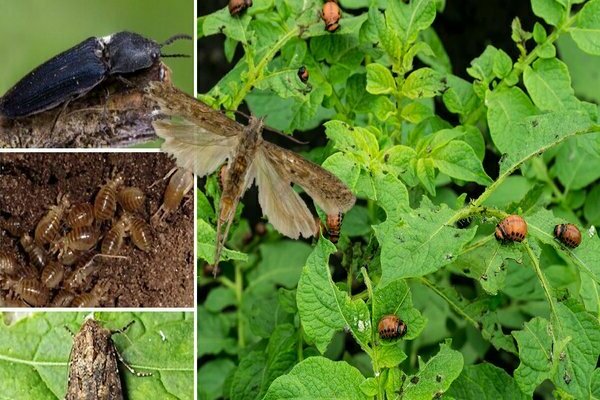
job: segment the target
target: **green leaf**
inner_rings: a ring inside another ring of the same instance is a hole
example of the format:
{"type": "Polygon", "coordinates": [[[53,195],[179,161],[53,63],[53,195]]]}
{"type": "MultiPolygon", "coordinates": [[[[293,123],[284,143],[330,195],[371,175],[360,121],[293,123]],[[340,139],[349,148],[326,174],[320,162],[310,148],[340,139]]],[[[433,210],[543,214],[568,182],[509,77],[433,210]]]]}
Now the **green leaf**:
{"type": "Polygon", "coordinates": [[[566,13],[566,9],[563,8],[557,1],[553,0],[532,0],[532,5],[533,11],[535,15],[544,19],[549,25],[557,26],[566,13]]]}
{"type": "Polygon", "coordinates": [[[512,70],[513,64],[512,66],[512,61],[510,57],[507,53],[500,49],[496,53],[494,57],[493,64],[493,71],[495,76],[501,78],[506,77],[512,70]]]}
{"type": "Polygon", "coordinates": [[[545,42],[547,37],[547,34],[545,29],[541,23],[537,22],[534,25],[533,35],[535,42],[539,44],[545,42]]]}
{"type": "Polygon", "coordinates": [[[435,195],[435,166],[434,161],[430,158],[421,158],[417,160],[416,173],[417,176],[424,187],[431,195],[435,195]]]}
{"type": "Polygon", "coordinates": [[[581,51],[571,37],[567,35],[561,35],[556,43],[560,52],[561,58],[568,66],[572,80],[572,84],[576,94],[579,98],[588,99],[598,104],[600,103],[600,93],[597,89],[600,85],[600,75],[596,73],[600,68],[600,57],[593,56],[581,51]]]}
{"type": "Polygon", "coordinates": [[[467,73],[474,78],[482,82],[487,85],[494,78],[494,74],[493,70],[494,64],[498,50],[494,46],[488,45],[484,51],[480,56],[476,58],[471,61],[471,67],[467,68],[467,73]]]}
{"type": "Polygon", "coordinates": [[[443,75],[432,69],[424,67],[426,68],[421,68],[414,71],[407,77],[402,87],[402,93],[409,98],[413,99],[420,98],[430,98],[438,95],[446,88],[445,79],[443,79],[443,75]]]}
{"type": "Polygon", "coordinates": [[[514,372],[515,379],[523,392],[531,396],[536,387],[545,379],[551,378],[552,360],[552,339],[549,334],[549,325],[547,320],[537,317],[526,323],[522,331],[514,331],[512,334],[518,342],[520,363],[518,368],[514,372]]]}
{"type": "MultiPolygon", "coordinates": [[[[153,372],[152,377],[139,377],[128,372],[121,375],[125,395],[132,400],[158,397],[168,399],[193,399],[193,376],[195,361],[193,355],[193,313],[138,313],[120,312],[116,313],[95,313],[94,317],[107,329],[120,329],[133,320],[137,321],[123,335],[114,335],[113,339],[117,348],[128,363],[141,372],[153,372]]],[[[33,313],[8,326],[0,318],[0,379],[3,383],[2,396],[8,399],[63,399],[67,389],[68,363],[73,340],[66,330],[65,326],[76,332],[89,313],[33,313]]]]}
{"type": "Polygon", "coordinates": [[[552,381],[559,390],[567,393],[577,398],[589,398],[591,394],[590,387],[592,374],[595,369],[600,353],[600,324],[597,318],[586,311],[582,305],[573,300],[568,300],[567,302],[558,304],[556,318],[552,323],[557,336],[555,341],[566,343],[563,350],[555,343],[554,350],[554,361],[557,365],[552,381]]]}
{"type": "Polygon", "coordinates": [[[558,59],[537,60],[533,65],[533,68],[529,67],[526,68],[523,76],[525,85],[534,103],[540,110],[547,111],[555,111],[576,110],[580,109],[579,100],[575,97],[574,92],[571,86],[571,81],[567,66],[558,59]]]}
{"type": "Polygon", "coordinates": [[[417,56],[421,61],[430,66],[437,71],[443,73],[451,74],[452,70],[452,67],[450,59],[445,49],[441,40],[435,30],[431,27],[430,27],[420,32],[420,39],[424,42],[416,42],[419,43],[426,43],[433,54],[429,54],[429,52],[422,52],[417,53],[417,56]]]}
{"type": "Polygon", "coordinates": [[[219,312],[215,313],[210,312],[203,306],[199,306],[197,310],[198,320],[198,356],[200,357],[206,354],[217,354],[223,351],[231,353],[235,353],[237,349],[235,340],[229,336],[229,331],[233,325],[233,321],[224,313],[219,312]]]}
{"type": "Polygon", "coordinates": [[[475,233],[475,229],[457,229],[449,224],[455,212],[443,204],[435,207],[428,198],[424,197],[419,208],[393,215],[386,208],[387,218],[385,222],[374,227],[377,238],[382,247],[381,252],[382,278],[380,285],[385,285],[399,278],[423,276],[431,273],[452,262],[462,247],[472,239],[475,233]]]}
{"type": "Polygon", "coordinates": [[[366,66],[367,74],[367,84],[366,88],[369,93],[378,95],[379,94],[386,94],[395,92],[397,90],[395,81],[390,71],[381,64],[372,63],[366,66]]]}
{"type": "Polygon", "coordinates": [[[410,43],[415,42],[420,31],[424,30],[432,24],[435,18],[436,12],[436,8],[434,2],[430,0],[412,0],[408,5],[400,2],[389,2],[386,14],[388,21],[388,26],[398,29],[402,32],[404,41],[410,43]]]}
{"type": "Polygon", "coordinates": [[[336,247],[330,242],[321,238],[313,252],[309,257],[301,275],[297,291],[297,300],[300,317],[305,334],[321,353],[325,352],[335,332],[348,329],[359,343],[365,348],[371,336],[371,325],[369,311],[365,303],[361,300],[353,300],[349,297],[347,292],[340,291],[332,280],[330,273],[328,260],[330,255],[336,251],[336,247]]]}
{"type": "Polygon", "coordinates": [[[551,172],[557,176],[567,192],[584,188],[600,178],[600,135],[587,136],[572,138],[560,146],[553,166],[551,172]]]}
{"type": "Polygon", "coordinates": [[[200,399],[211,400],[216,400],[222,398],[224,394],[224,384],[227,377],[235,368],[235,364],[231,360],[223,358],[211,360],[201,366],[198,370],[198,375],[202,383],[198,385],[198,396],[200,399]]]}
{"type": "Polygon", "coordinates": [[[575,26],[570,29],[571,36],[577,44],[579,48],[587,53],[595,55],[600,55],[600,0],[591,0],[578,12],[575,26]]]}
{"type": "Polygon", "coordinates": [[[597,185],[591,189],[591,191],[587,195],[584,207],[584,215],[587,221],[591,224],[598,226],[600,226],[600,185],[597,185]]]}
{"type": "Polygon", "coordinates": [[[343,361],[335,362],[323,357],[310,357],[299,363],[287,374],[276,379],[270,387],[263,400],[302,399],[324,399],[366,400],[370,398],[362,393],[360,386],[366,380],[358,370],[343,361]]]}
{"type": "Polygon", "coordinates": [[[468,181],[473,181],[485,186],[490,185],[492,181],[485,172],[481,163],[472,147],[460,140],[454,140],[446,145],[433,151],[431,155],[435,165],[440,171],[451,177],[468,181]]]}
{"type": "Polygon", "coordinates": [[[433,117],[434,113],[431,108],[417,101],[414,101],[402,108],[401,115],[402,118],[414,124],[417,124],[422,121],[428,118],[433,117]]]}
{"type": "Polygon", "coordinates": [[[554,216],[550,211],[542,209],[528,217],[527,220],[530,234],[543,243],[549,244],[558,249],[574,263],[581,267],[582,271],[593,278],[596,282],[600,282],[600,240],[597,234],[591,234],[580,228],[582,235],[582,241],[579,247],[575,249],[569,249],[559,244],[555,239],[553,234],[554,228],[557,224],[564,223],[565,221],[554,216]]]}
{"type": "Polygon", "coordinates": [[[444,92],[443,97],[444,103],[450,112],[462,115],[467,115],[477,107],[479,100],[474,91],[472,85],[468,82],[460,78],[453,75],[448,75],[447,78],[448,89],[444,92]]]}
{"type": "Polygon", "coordinates": [[[522,263],[522,254],[520,248],[515,245],[503,245],[495,240],[490,240],[483,245],[461,255],[452,265],[468,276],[478,281],[486,292],[495,295],[504,287],[504,281],[507,274],[507,264],[506,260],[511,259],[522,263]]]}
{"type": "Polygon", "coordinates": [[[512,88],[501,90],[496,90],[487,94],[486,103],[488,108],[487,117],[491,136],[496,146],[500,152],[506,153],[512,148],[519,145],[521,138],[523,128],[519,127],[519,131],[515,132],[515,124],[530,116],[534,115],[537,111],[525,93],[520,88],[512,87],[512,88]]]}
{"type": "Polygon", "coordinates": [[[580,112],[557,112],[546,114],[538,115],[526,118],[520,121],[515,121],[506,127],[506,132],[512,132],[513,137],[509,139],[503,152],[506,153],[503,157],[500,166],[500,174],[508,173],[536,154],[540,154],[556,144],[570,137],[589,130],[591,127],[591,123],[587,114],[580,112]]]}
{"type": "Polygon", "coordinates": [[[407,326],[407,331],[401,340],[408,340],[417,338],[426,325],[427,321],[415,307],[414,309],[410,290],[405,280],[398,279],[383,287],[378,286],[374,293],[372,309],[373,311],[373,326],[377,325],[383,316],[392,314],[398,316],[407,326]]]}
{"type": "Polygon", "coordinates": [[[459,377],[455,380],[450,388],[444,395],[463,400],[494,400],[498,399],[525,400],[529,398],[523,393],[522,393],[514,379],[502,369],[485,362],[481,364],[465,366],[459,377]]]}
{"type": "Polygon", "coordinates": [[[211,14],[198,18],[198,37],[200,38],[216,34],[221,33],[233,40],[244,43],[248,42],[248,38],[246,31],[251,20],[251,17],[247,15],[240,17],[232,17],[226,7],[211,14]]]}
{"type": "Polygon", "coordinates": [[[379,153],[379,145],[376,136],[368,129],[361,127],[353,127],[344,122],[333,120],[325,123],[327,137],[333,141],[335,148],[343,152],[354,154],[362,164],[367,165],[369,160],[376,157],[379,153]]]}
{"type": "MultiPolygon", "coordinates": [[[[197,219],[197,254],[198,258],[205,260],[210,263],[214,263],[214,257],[216,238],[216,232],[213,226],[202,219],[197,219]]],[[[222,253],[221,261],[228,260],[234,260],[247,261],[248,259],[247,255],[243,253],[225,248],[222,253]]]]}
{"type": "Polygon", "coordinates": [[[440,393],[444,393],[461,373],[464,363],[463,357],[461,353],[451,349],[448,342],[440,345],[440,351],[435,355],[424,365],[419,365],[419,372],[408,379],[403,387],[403,399],[429,399],[433,398],[440,393]]]}
{"type": "Polygon", "coordinates": [[[231,398],[242,400],[252,400],[262,398],[265,394],[274,380],[288,372],[294,365],[297,361],[297,353],[296,344],[298,337],[295,326],[284,324],[276,327],[269,339],[268,344],[266,349],[260,349],[246,353],[241,359],[238,367],[233,377],[231,385],[231,398]]]}

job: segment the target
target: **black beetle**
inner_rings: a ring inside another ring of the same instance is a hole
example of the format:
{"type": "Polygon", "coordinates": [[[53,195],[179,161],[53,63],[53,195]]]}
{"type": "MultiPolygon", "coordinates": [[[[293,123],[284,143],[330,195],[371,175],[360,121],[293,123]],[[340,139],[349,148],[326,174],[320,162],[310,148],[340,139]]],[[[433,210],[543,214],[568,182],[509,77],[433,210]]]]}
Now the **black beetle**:
{"type": "Polygon", "coordinates": [[[10,118],[28,116],[48,110],[85,94],[107,78],[113,76],[117,77],[151,67],[155,63],[162,57],[187,57],[180,54],[166,55],[161,53],[162,47],[180,39],[193,39],[188,35],[176,35],[161,44],[135,33],[124,31],[100,38],[92,37],[54,57],[36,68],[24,77],[0,99],[0,114],[10,118]]]}

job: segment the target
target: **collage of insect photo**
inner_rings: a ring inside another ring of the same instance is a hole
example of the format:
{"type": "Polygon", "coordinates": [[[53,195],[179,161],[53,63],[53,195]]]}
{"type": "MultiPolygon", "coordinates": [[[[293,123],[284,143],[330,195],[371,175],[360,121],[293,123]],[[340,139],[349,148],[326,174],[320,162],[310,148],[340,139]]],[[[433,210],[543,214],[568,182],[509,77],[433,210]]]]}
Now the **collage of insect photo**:
{"type": "Polygon", "coordinates": [[[0,400],[207,400],[352,399],[363,400],[600,399],[600,178],[600,0],[102,0],[0,0],[0,315],[0,400]]]}

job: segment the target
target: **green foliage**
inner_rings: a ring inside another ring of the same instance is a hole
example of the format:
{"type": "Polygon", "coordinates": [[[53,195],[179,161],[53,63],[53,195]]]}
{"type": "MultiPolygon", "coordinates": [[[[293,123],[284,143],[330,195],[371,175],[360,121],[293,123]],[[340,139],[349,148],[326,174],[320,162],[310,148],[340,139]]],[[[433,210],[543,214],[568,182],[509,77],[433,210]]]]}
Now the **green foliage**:
{"type": "MultiPolygon", "coordinates": [[[[194,360],[193,355],[193,313],[133,313],[123,312],[115,313],[94,313],[94,317],[107,329],[119,330],[132,321],[136,322],[123,334],[114,334],[113,339],[124,360],[139,372],[152,372],[152,377],[137,377],[127,371],[121,374],[125,395],[130,399],[162,398],[167,399],[193,399],[194,360]]],[[[2,397],[9,399],[63,399],[67,390],[68,364],[73,340],[65,327],[76,333],[89,313],[34,313],[7,325],[4,319],[0,320],[0,379],[3,383],[2,397]]]]}
{"type": "MultiPolygon", "coordinates": [[[[254,114],[267,116],[267,124],[284,131],[309,130],[323,124],[328,144],[306,155],[340,177],[358,197],[357,206],[347,214],[337,246],[321,236],[310,244],[285,240],[267,225],[266,232],[251,228],[242,213],[238,213],[220,278],[200,277],[199,344],[200,365],[199,398],[263,399],[288,398],[431,399],[530,398],[533,393],[567,399],[598,397],[600,376],[596,366],[600,350],[600,242],[594,224],[600,224],[600,132],[597,94],[588,88],[600,82],[596,73],[574,74],[585,70],[575,61],[600,54],[600,0],[531,0],[538,21],[530,27],[515,19],[511,26],[517,59],[491,44],[464,71],[469,80],[453,75],[450,59],[432,25],[444,1],[342,1],[345,12],[335,33],[326,32],[319,17],[322,1],[256,0],[246,13],[234,18],[224,9],[198,19],[199,37],[225,34],[227,56],[239,45],[244,52],[240,60],[203,99],[230,111],[246,100],[254,114]],[[496,241],[494,226],[509,214],[521,214],[528,224],[528,236],[521,244],[496,241]],[[554,225],[569,222],[579,226],[583,238],[580,246],[571,250],[554,238],[554,225]],[[382,340],[377,330],[380,319],[393,313],[408,327],[402,338],[382,340]],[[310,73],[308,85],[301,83],[295,72],[304,65],[310,73]],[[501,359],[513,366],[506,371],[493,363],[501,359]]],[[[212,262],[215,211],[219,196],[212,176],[198,197],[200,262],[212,262]]]]}

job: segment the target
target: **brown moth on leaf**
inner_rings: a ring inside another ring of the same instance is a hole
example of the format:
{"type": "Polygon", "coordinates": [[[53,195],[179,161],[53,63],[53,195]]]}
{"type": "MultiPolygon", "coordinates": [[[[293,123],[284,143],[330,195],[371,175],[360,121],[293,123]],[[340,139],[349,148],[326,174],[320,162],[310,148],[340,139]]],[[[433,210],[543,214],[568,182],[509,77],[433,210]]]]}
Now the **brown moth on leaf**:
{"type": "Polygon", "coordinates": [[[262,139],[263,119],[251,117],[246,127],[194,98],[184,94],[168,84],[156,82],[149,86],[148,93],[160,105],[160,113],[168,117],[177,117],[177,120],[158,120],[153,123],[157,135],[165,139],[162,150],[177,157],[177,165],[193,172],[200,177],[213,173],[227,160],[227,170],[224,176],[217,223],[217,239],[214,262],[217,265],[238,204],[245,191],[255,182],[258,187],[260,205],[269,222],[281,233],[293,239],[312,236],[319,230],[312,215],[304,201],[293,189],[292,184],[300,185],[305,191],[327,215],[336,215],[347,212],[354,205],[356,198],[349,188],[331,172],[293,152],[262,139]]]}
{"type": "Polygon", "coordinates": [[[112,340],[112,334],[117,333],[122,333],[131,325],[133,321],[121,330],[111,331],[103,327],[96,321],[88,318],[74,337],[74,341],[70,356],[67,392],[64,400],[120,400],[124,398],[118,367],[117,358],[133,373],[139,376],[147,376],[152,375],[147,373],[137,373],[127,364],[123,361],[112,340]]]}

